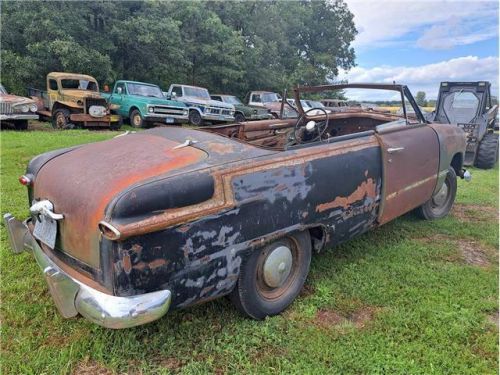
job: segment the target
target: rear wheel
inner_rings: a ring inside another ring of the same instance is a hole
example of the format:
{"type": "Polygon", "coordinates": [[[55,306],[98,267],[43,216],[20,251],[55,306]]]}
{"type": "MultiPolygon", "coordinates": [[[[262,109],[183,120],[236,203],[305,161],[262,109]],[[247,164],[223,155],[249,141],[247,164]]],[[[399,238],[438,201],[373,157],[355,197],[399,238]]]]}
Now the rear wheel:
{"type": "Polygon", "coordinates": [[[431,198],[421,206],[416,209],[416,213],[423,219],[430,220],[441,218],[448,214],[452,207],[455,199],[457,188],[457,178],[455,170],[451,167],[449,167],[445,180],[439,191],[434,194],[431,198]]]}
{"type": "Polygon", "coordinates": [[[55,110],[52,116],[52,124],[53,128],[61,130],[70,129],[74,127],[74,126],[75,125],[70,122],[70,112],[68,109],[64,108],[60,108],[55,110]]]}
{"type": "Polygon", "coordinates": [[[483,138],[478,148],[475,166],[482,169],[492,169],[498,160],[499,146],[499,141],[497,133],[487,133],[483,138]]]}
{"type": "Polygon", "coordinates": [[[203,125],[203,120],[200,114],[197,110],[191,110],[189,113],[189,123],[195,126],[199,126],[203,125]]]}
{"type": "Polygon", "coordinates": [[[230,295],[230,299],[237,308],[245,314],[255,319],[263,319],[267,316],[272,316],[280,313],[288,307],[297,296],[302,288],[308,273],[311,259],[311,241],[308,232],[300,232],[288,236],[272,243],[259,250],[255,250],[242,264],[237,284],[235,288],[230,295]]]}

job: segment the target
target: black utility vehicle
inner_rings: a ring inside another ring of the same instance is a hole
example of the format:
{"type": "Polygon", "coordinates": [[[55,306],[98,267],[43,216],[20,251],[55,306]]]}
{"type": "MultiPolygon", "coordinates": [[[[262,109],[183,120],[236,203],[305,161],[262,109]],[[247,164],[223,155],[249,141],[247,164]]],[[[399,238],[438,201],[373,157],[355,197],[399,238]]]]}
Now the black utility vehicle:
{"type": "Polygon", "coordinates": [[[441,82],[440,89],[435,111],[429,114],[427,119],[435,122],[457,124],[467,133],[467,147],[465,156],[464,165],[473,165],[479,168],[486,169],[493,168],[498,159],[499,139],[494,130],[498,128],[498,104],[492,101],[490,82],[480,81],[478,82],[441,82]]]}

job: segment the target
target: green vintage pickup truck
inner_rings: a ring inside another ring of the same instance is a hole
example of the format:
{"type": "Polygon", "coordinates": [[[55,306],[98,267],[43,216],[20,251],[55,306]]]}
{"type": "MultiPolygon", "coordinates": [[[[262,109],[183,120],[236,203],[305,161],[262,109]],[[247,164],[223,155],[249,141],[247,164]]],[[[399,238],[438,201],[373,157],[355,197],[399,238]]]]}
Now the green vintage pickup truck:
{"type": "Polygon", "coordinates": [[[124,118],[129,119],[132,126],[139,128],[148,126],[154,123],[175,124],[180,124],[188,122],[188,107],[183,103],[178,101],[166,99],[158,85],[134,81],[120,80],[115,83],[112,93],[102,93],[102,96],[107,99],[111,109],[115,113],[120,115],[124,118]]]}

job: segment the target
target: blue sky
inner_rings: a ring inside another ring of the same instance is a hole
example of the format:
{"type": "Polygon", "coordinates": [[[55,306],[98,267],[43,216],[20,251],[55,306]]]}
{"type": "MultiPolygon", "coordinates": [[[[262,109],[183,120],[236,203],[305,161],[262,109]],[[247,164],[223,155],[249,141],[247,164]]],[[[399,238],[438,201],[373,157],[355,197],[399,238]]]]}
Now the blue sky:
{"type": "Polygon", "coordinates": [[[406,0],[392,1],[345,0],[354,16],[354,21],[359,32],[353,45],[356,51],[356,67],[346,72],[341,72],[340,78],[353,82],[395,82],[407,84],[414,94],[418,91],[425,91],[428,98],[436,98],[439,82],[448,80],[463,81],[487,80],[492,82],[494,92],[498,95],[499,83],[499,5],[498,1],[473,0],[465,1],[436,1],[428,0],[412,1],[406,0]]]}

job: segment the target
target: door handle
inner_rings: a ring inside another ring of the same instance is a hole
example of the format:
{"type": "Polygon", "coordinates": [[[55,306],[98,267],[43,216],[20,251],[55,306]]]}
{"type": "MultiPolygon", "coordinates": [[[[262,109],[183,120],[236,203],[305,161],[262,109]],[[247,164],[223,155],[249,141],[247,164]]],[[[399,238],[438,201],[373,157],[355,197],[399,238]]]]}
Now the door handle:
{"type": "Polygon", "coordinates": [[[392,147],[387,149],[387,152],[391,154],[394,153],[402,151],[406,148],[402,147],[392,147]]]}

